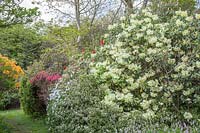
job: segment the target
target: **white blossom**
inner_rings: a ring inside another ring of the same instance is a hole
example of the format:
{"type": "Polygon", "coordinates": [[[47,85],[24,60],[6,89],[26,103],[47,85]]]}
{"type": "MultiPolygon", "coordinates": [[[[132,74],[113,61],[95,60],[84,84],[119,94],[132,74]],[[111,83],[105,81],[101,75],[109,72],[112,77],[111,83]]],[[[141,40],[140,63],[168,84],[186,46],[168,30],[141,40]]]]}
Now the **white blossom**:
{"type": "Polygon", "coordinates": [[[185,112],[183,116],[184,116],[185,119],[192,119],[193,117],[191,113],[189,112],[185,112]]]}
{"type": "Polygon", "coordinates": [[[195,17],[196,19],[200,19],[200,14],[196,14],[195,17]]]}
{"type": "Polygon", "coordinates": [[[147,41],[151,44],[153,44],[157,42],[157,37],[152,37],[147,41]]]}

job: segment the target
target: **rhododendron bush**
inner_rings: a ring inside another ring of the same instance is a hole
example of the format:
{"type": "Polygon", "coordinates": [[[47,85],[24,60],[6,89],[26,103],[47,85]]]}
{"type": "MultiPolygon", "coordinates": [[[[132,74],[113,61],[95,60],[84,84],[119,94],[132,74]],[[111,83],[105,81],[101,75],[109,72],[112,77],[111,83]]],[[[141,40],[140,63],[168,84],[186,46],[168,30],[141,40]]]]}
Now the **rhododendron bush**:
{"type": "Polygon", "coordinates": [[[195,16],[188,16],[187,12],[177,11],[173,17],[165,23],[161,22],[160,18],[150,12],[144,10],[140,13],[131,15],[127,18],[122,16],[120,23],[109,26],[109,34],[105,34],[105,46],[100,48],[95,55],[96,62],[91,63],[91,71],[102,87],[107,88],[103,103],[109,106],[117,109],[129,115],[138,116],[149,121],[158,118],[159,120],[162,116],[163,122],[171,120],[175,120],[183,122],[190,121],[197,121],[200,117],[198,113],[200,110],[200,34],[200,14],[196,14],[195,16]]]}
{"type": "Polygon", "coordinates": [[[21,67],[17,65],[16,66],[16,62],[0,54],[0,90],[3,89],[5,89],[18,88],[20,84],[19,83],[20,75],[21,77],[24,73],[21,67]]]}
{"type": "Polygon", "coordinates": [[[52,84],[53,86],[61,77],[61,75],[57,73],[50,74],[50,73],[43,71],[42,71],[38,73],[33,77],[30,80],[26,77],[23,78],[22,82],[22,86],[20,90],[21,100],[22,107],[25,113],[29,115],[34,117],[38,117],[42,116],[46,114],[46,107],[48,102],[49,90],[49,86],[50,88],[52,84]]]}

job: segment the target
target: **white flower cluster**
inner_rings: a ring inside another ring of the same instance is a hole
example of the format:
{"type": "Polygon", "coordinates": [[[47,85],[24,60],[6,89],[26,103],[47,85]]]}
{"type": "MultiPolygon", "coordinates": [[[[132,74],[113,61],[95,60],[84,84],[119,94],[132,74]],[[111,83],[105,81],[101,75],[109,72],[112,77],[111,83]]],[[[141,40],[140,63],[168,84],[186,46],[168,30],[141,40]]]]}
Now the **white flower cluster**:
{"type": "MultiPolygon", "coordinates": [[[[116,24],[109,26],[110,34],[105,35],[106,39],[109,43],[108,45],[100,49],[95,56],[95,58],[99,59],[104,61],[91,64],[92,72],[100,82],[103,85],[107,85],[109,92],[105,97],[103,102],[108,105],[118,107],[119,109],[132,111],[133,110],[140,110],[144,111],[143,117],[148,118],[156,116],[156,112],[166,111],[166,108],[174,109],[173,105],[184,103],[186,105],[191,103],[188,98],[192,99],[197,90],[193,88],[199,88],[200,70],[200,36],[199,29],[200,25],[199,22],[200,16],[198,13],[195,17],[187,15],[189,14],[185,11],[177,11],[175,16],[163,24],[158,16],[145,10],[140,14],[133,14],[128,18],[123,17],[120,24],[116,24]],[[180,103],[173,102],[178,99],[180,103]],[[132,108],[137,106],[139,108],[132,108]]],[[[192,117],[186,113],[184,116],[188,118],[192,117]]]]}

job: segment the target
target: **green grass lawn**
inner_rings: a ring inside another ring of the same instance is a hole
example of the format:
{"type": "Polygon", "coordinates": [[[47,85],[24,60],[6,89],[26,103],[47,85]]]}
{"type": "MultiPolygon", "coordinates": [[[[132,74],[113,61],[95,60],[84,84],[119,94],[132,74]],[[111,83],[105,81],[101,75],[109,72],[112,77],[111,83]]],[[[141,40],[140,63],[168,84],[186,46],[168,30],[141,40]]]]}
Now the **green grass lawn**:
{"type": "Polygon", "coordinates": [[[23,111],[21,110],[11,110],[7,111],[0,111],[0,133],[47,133],[47,126],[46,128],[44,120],[40,119],[41,120],[34,120],[29,117],[30,116],[25,115],[23,111]]]}

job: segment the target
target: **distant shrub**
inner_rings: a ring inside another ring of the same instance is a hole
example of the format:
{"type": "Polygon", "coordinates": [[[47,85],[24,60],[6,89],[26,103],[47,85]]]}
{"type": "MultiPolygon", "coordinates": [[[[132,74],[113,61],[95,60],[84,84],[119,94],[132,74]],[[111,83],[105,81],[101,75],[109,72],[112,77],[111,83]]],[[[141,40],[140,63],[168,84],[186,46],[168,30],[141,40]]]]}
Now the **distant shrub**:
{"type": "Polygon", "coordinates": [[[20,77],[24,75],[24,73],[21,67],[17,65],[15,61],[11,60],[8,58],[0,54],[0,110],[10,109],[11,108],[15,108],[19,107],[19,99],[18,90],[17,90],[20,86],[19,79],[20,81],[20,77]]]}
{"type": "Polygon", "coordinates": [[[16,62],[0,54],[0,91],[5,90],[3,89],[8,89],[19,88],[20,84],[19,85],[19,81],[20,75],[21,77],[24,73],[21,67],[17,65],[16,66],[16,62]]]}
{"type": "Polygon", "coordinates": [[[40,72],[32,78],[30,79],[26,77],[25,76],[21,82],[20,97],[22,99],[20,99],[22,107],[25,113],[31,116],[36,117],[44,116],[46,113],[46,108],[49,94],[48,92],[48,88],[58,80],[61,76],[58,74],[50,74],[44,71],[42,71],[40,72]]]}
{"type": "Polygon", "coordinates": [[[19,98],[18,90],[9,90],[5,91],[2,91],[0,94],[0,110],[5,110],[9,109],[18,108],[20,107],[19,98]]]}

